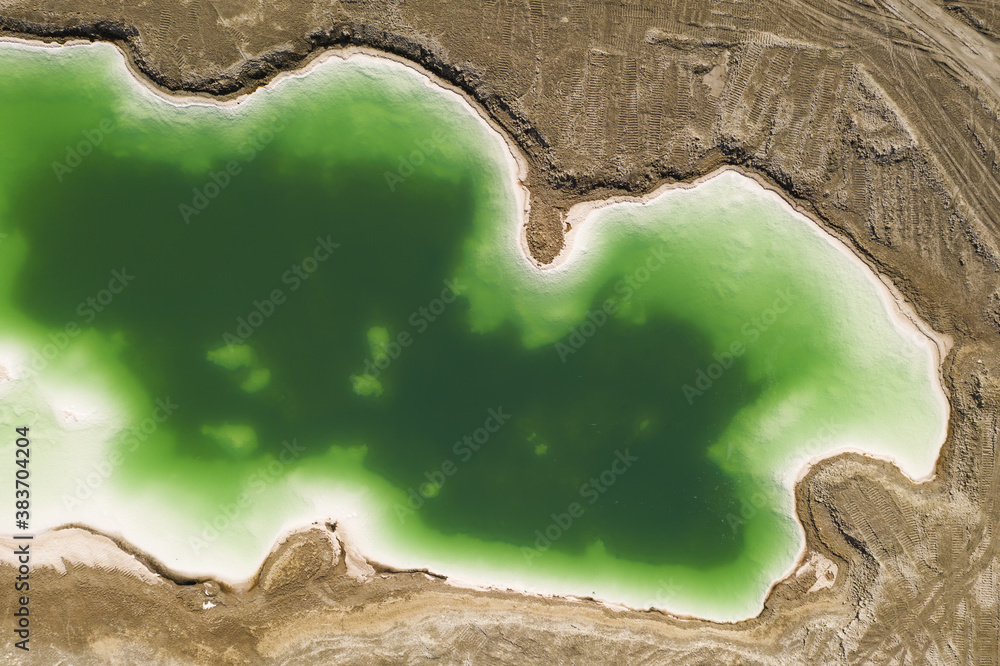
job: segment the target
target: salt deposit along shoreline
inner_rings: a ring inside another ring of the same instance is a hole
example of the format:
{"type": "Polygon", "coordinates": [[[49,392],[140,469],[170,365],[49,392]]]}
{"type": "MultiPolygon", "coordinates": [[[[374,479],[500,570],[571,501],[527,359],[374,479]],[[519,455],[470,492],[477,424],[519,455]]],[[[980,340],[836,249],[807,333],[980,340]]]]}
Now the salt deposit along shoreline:
{"type": "MultiPolygon", "coordinates": [[[[948,399],[944,389],[942,362],[953,346],[953,339],[935,331],[923,321],[890,280],[867,264],[849,246],[846,241],[821,226],[805,211],[790,201],[785,193],[758,175],[735,166],[725,166],[690,182],[665,184],[642,196],[620,196],[575,204],[565,217],[571,228],[566,234],[563,247],[552,263],[542,269],[555,272],[573,270],[599,234],[599,213],[623,205],[642,208],[665,199],[675,193],[690,191],[717,179],[735,177],[739,186],[749,190],[757,186],[763,195],[779,202],[789,213],[857,266],[874,286],[896,329],[931,352],[933,361],[928,368],[938,401],[946,417],[933,458],[936,462],[945,443],[950,415],[948,399]]],[[[817,454],[795,457],[790,460],[783,478],[783,490],[794,495],[795,488],[817,464],[841,455],[854,454],[886,462],[900,469],[906,477],[915,483],[927,483],[935,478],[935,469],[918,470],[891,456],[875,454],[859,446],[839,446],[817,454]]],[[[776,586],[806,566],[810,557],[805,531],[797,516],[793,516],[801,545],[798,555],[781,576],[772,582],[762,601],[768,597],[776,586]]]]}
{"type": "MultiPolygon", "coordinates": [[[[355,58],[369,66],[400,67],[422,78],[427,85],[455,95],[469,112],[473,113],[506,149],[499,152],[505,156],[518,211],[513,220],[516,230],[518,259],[547,275],[574,269],[590,243],[600,233],[594,219],[597,212],[615,205],[644,205],[678,190],[689,190],[717,178],[750,178],[779,200],[817,233],[864,268],[865,275],[873,281],[895,324],[910,335],[921,335],[934,354],[933,382],[946,406],[947,400],[941,387],[941,359],[946,355],[951,343],[925,326],[889,282],[877,274],[844,243],[823,229],[807,215],[791,204],[781,192],[758,177],[734,167],[726,167],[690,183],[666,185],[643,197],[617,197],[598,202],[583,203],[573,207],[568,217],[573,229],[567,234],[564,248],[551,265],[541,266],[531,256],[525,240],[525,229],[530,203],[529,193],[523,184],[527,173],[527,162],[516,145],[472,102],[453,86],[398,58],[364,49],[352,49],[346,52],[328,52],[310,61],[303,69],[280,75],[261,89],[274,90],[286,79],[303,77],[330,62],[348,62],[355,58]]],[[[218,101],[203,97],[167,94],[153,85],[127,65],[127,59],[118,52],[122,63],[122,72],[131,82],[158,99],[179,107],[202,105],[237,111],[246,109],[261,91],[247,94],[232,100],[218,101]]],[[[854,449],[842,448],[795,463],[794,476],[785,490],[793,491],[795,485],[816,462],[854,449]]],[[[107,45],[86,42],[55,46],[40,46],[36,43],[10,39],[4,41],[25,49],[79,48],[118,48],[107,45]]],[[[300,515],[286,520],[273,544],[316,519],[315,515],[306,520],[300,515]]],[[[476,580],[449,579],[452,584],[479,589],[499,589],[488,575],[476,580]]],[[[254,577],[229,577],[223,572],[213,572],[211,576],[241,589],[253,583],[254,577]]],[[[573,596],[544,590],[510,588],[514,591],[547,596],[573,596]]],[[[786,576],[802,567],[808,556],[804,546],[786,576]]],[[[352,505],[356,515],[362,515],[365,507],[356,503],[357,498],[346,498],[337,504],[352,505]]],[[[912,470],[904,471],[916,482],[932,479],[932,471],[917,475],[912,470]]],[[[352,528],[348,524],[360,525],[365,520],[343,520],[348,537],[352,528]]],[[[0,359],[10,375],[15,362],[9,357],[0,359]]],[[[610,600],[603,600],[611,607],[623,607],[610,600]]],[[[188,572],[204,578],[207,572],[188,572]]],[[[116,534],[116,525],[111,524],[108,531],[116,534]]],[[[889,462],[902,467],[899,461],[889,458],[889,462]]],[[[262,562],[268,551],[256,560],[262,562]]],[[[803,526],[795,519],[801,533],[803,526]]]]}

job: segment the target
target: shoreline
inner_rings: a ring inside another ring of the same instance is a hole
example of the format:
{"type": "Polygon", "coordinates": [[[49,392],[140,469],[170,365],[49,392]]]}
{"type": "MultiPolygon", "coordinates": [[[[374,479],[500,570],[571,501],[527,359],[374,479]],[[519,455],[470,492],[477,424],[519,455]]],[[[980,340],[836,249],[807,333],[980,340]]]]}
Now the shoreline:
{"type": "Polygon", "coordinates": [[[112,48],[120,58],[129,76],[129,81],[134,84],[145,94],[178,108],[198,106],[235,112],[245,112],[259,97],[258,92],[271,93],[287,80],[303,78],[331,61],[349,62],[353,58],[358,57],[402,68],[412,75],[417,75],[428,88],[438,88],[451,95],[487,128],[504,147],[518,206],[519,236],[525,260],[540,268],[545,267],[532,257],[528,248],[525,234],[530,208],[530,193],[525,183],[528,171],[528,162],[521,149],[493,119],[489,117],[469,95],[457,86],[419,65],[402,57],[367,47],[354,46],[322,51],[311,55],[296,69],[281,72],[265,84],[251,91],[219,99],[208,95],[180,94],[166,90],[155,84],[135,68],[127,53],[114,43],[82,40],[69,40],[65,42],[43,42],[12,37],[0,37],[0,45],[7,44],[27,50],[57,50],[63,48],[112,48]]]}
{"type": "MultiPolygon", "coordinates": [[[[667,183],[642,196],[617,196],[606,199],[581,202],[572,206],[566,217],[572,228],[565,236],[563,249],[550,264],[542,268],[547,271],[572,270],[565,267],[580,250],[575,242],[577,230],[584,226],[593,227],[597,212],[622,204],[644,207],[679,191],[689,191],[727,174],[733,174],[753,181],[790,211],[793,216],[803,222],[816,234],[859,267],[873,284],[894,325],[902,332],[910,336],[917,334],[932,353],[932,381],[947,415],[942,432],[947,433],[951,418],[950,402],[946,391],[942,369],[944,360],[954,347],[953,337],[936,331],[923,320],[890,279],[869,264],[857,253],[852,250],[848,241],[824,227],[778,188],[759,175],[732,165],[726,165],[691,181],[667,183]]],[[[918,484],[935,479],[935,470],[918,478],[907,474],[895,459],[868,454],[856,447],[839,447],[835,453],[810,457],[796,479],[802,479],[816,462],[845,453],[858,453],[888,462],[899,468],[907,478],[918,484]]],[[[945,440],[941,441],[934,457],[938,458],[945,440]]]]}
{"type": "MultiPolygon", "coordinates": [[[[868,271],[867,276],[876,280],[876,288],[894,322],[907,322],[928,340],[936,353],[933,365],[937,374],[935,384],[944,400],[948,417],[944,424],[945,436],[950,422],[950,404],[944,388],[941,365],[953,343],[950,338],[936,333],[920,319],[909,303],[904,300],[890,280],[866,263],[845,241],[823,227],[787,198],[785,193],[757,175],[733,166],[725,166],[690,182],[665,184],[641,197],[623,196],[575,204],[565,219],[573,225],[571,231],[565,234],[563,248],[550,265],[538,264],[528,249],[525,232],[530,206],[530,193],[524,183],[527,175],[527,162],[517,145],[459,89],[419,66],[400,57],[360,47],[324,51],[306,61],[301,68],[280,74],[260,88],[223,101],[208,96],[180,95],[165,92],[135,70],[130,59],[116,44],[94,43],[84,40],[53,44],[4,37],[3,42],[14,43],[30,48],[60,48],[88,45],[95,48],[113,47],[122,58],[132,80],[160,100],[177,107],[204,106],[237,111],[248,108],[255,92],[279,86],[286,79],[303,77],[335,58],[345,63],[355,56],[392,62],[424,77],[427,86],[439,87],[456,95],[471,112],[489,127],[508,150],[512,189],[519,208],[517,237],[523,259],[541,271],[559,271],[573,254],[577,229],[589,221],[592,227],[594,212],[622,203],[646,204],[673,191],[692,189],[727,172],[732,172],[755,181],[779,199],[818,233],[868,271]]],[[[817,463],[847,453],[860,453],[865,456],[884,460],[901,470],[899,463],[890,457],[875,456],[856,448],[844,447],[824,454],[813,456],[800,468],[792,491],[817,463]]],[[[808,552],[803,525],[794,512],[792,518],[803,537],[803,549],[790,571],[772,583],[764,597],[765,603],[775,587],[801,567],[808,552]]],[[[572,600],[578,597],[511,588],[485,587],[470,582],[472,589],[485,589],[572,600]]],[[[307,528],[284,529],[272,545],[271,552],[291,534],[307,528]]],[[[933,479],[936,474],[933,469],[930,475],[916,479],[904,474],[917,484],[933,479]]],[[[628,610],[643,610],[597,599],[599,603],[628,610]]],[[[939,460],[943,439],[935,454],[935,460],[939,460]]],[[[250,588],[256,581],[256,576],[246,582],[250,588]]],[[[453,584],[464,588],[463,581],[457,580],[453,584]]],[[[670,613],[674,617],[698,618],[670,613]]]]}
{"type": "Polygon", "coordinates": [[[902,295],[889,278],[867,263],[859,254],[852,250],[848,241],[832,231],[827,229],[787,195],[784,191],[758,174],[734,165],[725,165],[690,181],[664,183],[645,195],[636,196],[622,195],[574,204],[567,213],[566,220],[573,227],[566,233],[562,251],[542,270],[557,270],[569,261],[574,251],[574,242],[578,230],[584,225],[593,226],[595,212],[621,204],[645,206],[674,192],[692,190],[727,173],[733,173],[753,181],[788,208],[794,216],[804,222],[817,234],[869,273],[890,314],[899,323],[904,322],[915,327],[932,344],[936,351],[935,364],[939,366],[954,346],[952,337],[937,332],[922,320],[911,304],[902,295]]]}
{"type": "Polygon", "coordinates": [[[571,270],[565,268],[581,250],[576,238],[578,229],[595,226],[598,212],[617,205],[628,204],[644,207],[676,192],[693,190],[706,183],[730,173],[749,179],[761,187],[766,195],[776,199],[811,230],[857,265],[873,284],[894,326],[902,333],[921,335],[921,341],[932,353],[930,372],[937,397],[944,408],[945,420],[942,425],[941,438],[933,455],[934,464],[929,472],[921,476],[912,476],[895,457],[875,454],[855,445],[840,446],[823,453],[790,460],[790,468],[796,473],[789,483],[781,483],[785,490],[792,490],[793,519],[802,545],[795,559],[781,576],[772,582],[764,596],[764,603],[779,585],[795,575],[806,563],[810,550],[805,528],[796,511],[794,498],[799,485],[819,463],[847,455],[856,455],[890,464],[915,485],[930,483],[936,478],[942,450],[946,442],[952,415],[951,403],[945,387],[943,361],[954,347],[954,339],[936,331],[921,318],[888,277],[869,264],[853,250],[847,240],[824,227],[805,210],[790,199],[785,192],[759,175],[732,165],[725,165],[691,181],[664,183],[645,195],[637,196],[623,195],[578,203],[571,207],[564,220],[571,225],[571,230],[565,234],[563,249],[544,270],[571,270]]]}

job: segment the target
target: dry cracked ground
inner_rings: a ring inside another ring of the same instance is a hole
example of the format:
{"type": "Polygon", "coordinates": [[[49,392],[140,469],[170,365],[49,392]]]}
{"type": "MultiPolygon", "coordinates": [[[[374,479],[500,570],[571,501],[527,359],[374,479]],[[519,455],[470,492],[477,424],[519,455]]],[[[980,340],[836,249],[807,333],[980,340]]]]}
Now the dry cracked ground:
{"type": "MultiPolygon", "coordinates": [[[[979,0],[797,0],[763,3],[744,0],[273,0],[77,0],[0,0],[0,32],[38,40],[101,39],[119,43],[138,71],[165,89],[228,96],[244,92],[328,49],[366,46],[412,61],[461,88],[519,144],[528,160],[532,208],[527,235],[536,259],[549,260],[562,246],[562,214],[576,202],[651,190],[664,183],[695,178],[731,163],[772,183],[896,285],[926,323],[955,342],[940,368],[951,411],[949,434],[932,481],[916,486],[888,464],[849,454],[820,463],[797,486],[797,506],[809,545],[802,568],[774,588],[760,617],[731,626],[644,612],[613,611],[589,600],[556,600],[459,589],[421,572],[391,572],[344,550],[336,531],[320,525],[276,547],[254,588],[241,594],[210,582],[136,576],[67,562],[38,572],[35,663],[387,663],[1000,664],[1000,466],[997,461],[998,403],[1000,399],[1000,161],[1000,4],[979,0]],[[832,587],[816,586],[818,554],[838,565],[832,587]]],[[[158,566],[140,553],[130,555],[114,546],[119,558],[158,566]]],[[[7,590],[14,572],[2,566],[0,584],[7,590]]]]}

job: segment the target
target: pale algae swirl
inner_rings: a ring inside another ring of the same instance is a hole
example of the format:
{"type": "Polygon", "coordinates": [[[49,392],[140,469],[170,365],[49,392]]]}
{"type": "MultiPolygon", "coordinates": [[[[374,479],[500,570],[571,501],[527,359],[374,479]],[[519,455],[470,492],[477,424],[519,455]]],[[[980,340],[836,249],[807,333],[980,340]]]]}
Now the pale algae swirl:
{"type": "MultiPolygon", "coordinates": [[[[467,583],[581,596],[728,621],[757,614],[770,585],[794,565],[804,542],[793,516],[792,487],[808,461],[844,447],[891,459],[913,478],[930,476],[948,417],[932,343],[894,309],[886,291],[860,262],[756,182],[727,170],[692,188],[668,190],[646,203],[616,203],[575,221],[570,245],[555,267],[540,270],[522,253],[520,191],[509,148],[462,99],[401,64],[367,56],[329,59],[231,105],[169,103],[138,83],[110,45],[43,48],[7,43],[0,51],[0,313],[3,427],[33,424],[33,530],[78,522],[121,536],[179,572],[237,582],[249,579],[281,533],[318,521],[333,521],[364,555],[397,567],[426,567],[467,583]],[[282,298],[241,335],[237,325],[278,289],[282,298]],[[285,274],[293,263],[316,270],[311,283],[285,274]]],[[[13,436],[0,443],[12,460],[13,436]]]]}

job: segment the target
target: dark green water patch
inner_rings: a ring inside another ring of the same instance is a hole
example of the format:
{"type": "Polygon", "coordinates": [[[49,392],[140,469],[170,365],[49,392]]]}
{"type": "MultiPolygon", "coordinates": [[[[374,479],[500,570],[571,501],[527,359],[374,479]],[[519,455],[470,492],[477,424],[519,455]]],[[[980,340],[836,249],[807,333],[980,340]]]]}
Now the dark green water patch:
{"type": "Polygon", "coordinates": [[[369,468],[412,493],[413,504],[434,529],[516,544],[531,544],[576,503],[583,511],[553,544],[559,550],[579,552],[596,541],[624,559],[711,566],[738,556],[742,536],[724,521],[737,500],[732,483],[704,454],[737,412],[757,395],[738,366],[713,386],[713,397],[690,404],[676,388],[712,362],[710,343],[693,327],[660,316],[640,326],[611,317],[576,353],[561,358],[553,344],[527,351],[511,329],[471,335],[460,285],[450,279],[472,206],[467,187],[417,177],[387,197],[383,164],[349,164],[332,171],[303,160],[293,166],[265,154],[244,168],[188,225],[179,219],[178,206],[224,165],[193,175],[142,161],[97,157],[83,165],[53,198],[32,196],[49,185],[43,181],[14,201],[14,216],[33,250],[15,289],[18,306],[53,329],[73,318],[123,341],[123,357],[152,393],[182,405],[171,422],[184,455],[197,459],[279,452],[285,438],[366,442],[369,468]],[[220,447],[218,432],[234,424],[255,434],[256,447],[220,447]],[[212,352],[234,355],[252,348],[253,363],[232,370],[206,358],[212,352]],[[390,335],[387,355],[375,366],[367,335],[376,326],[390,335]],[[358,395],[350,378],[365,374],[366,363],[382,394],[358,395]],[[124,280],[112,302],[87,301],[114,279],[124,280]],[[245,389],[256,366],[268,375],[261,388],[245,389]]]}

